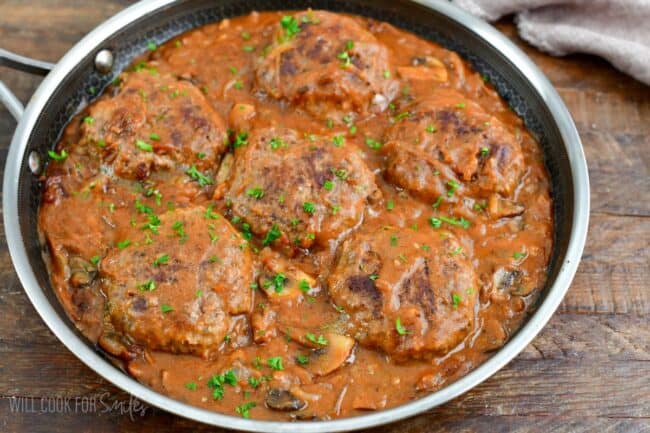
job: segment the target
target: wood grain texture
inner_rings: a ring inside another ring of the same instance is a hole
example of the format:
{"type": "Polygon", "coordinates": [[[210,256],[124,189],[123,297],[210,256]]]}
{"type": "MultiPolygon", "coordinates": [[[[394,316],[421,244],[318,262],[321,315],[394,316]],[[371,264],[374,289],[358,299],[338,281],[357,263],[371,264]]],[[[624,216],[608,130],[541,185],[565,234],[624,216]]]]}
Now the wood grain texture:
{"type": "MultiPolygon", "coordinates": [[[[588,242],[576,278],[559,310],[539,336],[511,363],[480,386],[444,406],[408,420],[372,430],[376,433],[473,432],[590,432],[625,433],[650,432],[650,242],[650,88],[616,71],[602,60],[590,56],[550,57],[521,42],[510,20],[504,20],[497,27],[517,43],[549,77],[569,107],[581,135],[588,160],[592,190],[592,210],[588,242]]],[[[23,292],[10,260],[3,231],[0,237],[0,397],[0,432],[117,432],[122,431],[163,432],[223,432],[147,406],[142,417],[138,411],[129,417],[129,396],[100,378],[62,346],[38,317],[23,292]],[[68,397],[69,412],[47,413],[49,403],[68,397]],[[74,402],[81,398],[96,399],[94,409],[85,414],[74,402]],[[15,411],[16,396],[33,405],[36,412],[15,411]]],[[[5,0],[0,3],[0,46],[27,55],[55,62],[67,49],[98,23],[131,3],[126,0],[50,0],[35,1],[5,0]]],[[[0,68],[0,78],[26,102],[41,79],[0,68]]],[[[0,162],[3,168],[15,124],[6,110],[0,108],[0,162]]]]}

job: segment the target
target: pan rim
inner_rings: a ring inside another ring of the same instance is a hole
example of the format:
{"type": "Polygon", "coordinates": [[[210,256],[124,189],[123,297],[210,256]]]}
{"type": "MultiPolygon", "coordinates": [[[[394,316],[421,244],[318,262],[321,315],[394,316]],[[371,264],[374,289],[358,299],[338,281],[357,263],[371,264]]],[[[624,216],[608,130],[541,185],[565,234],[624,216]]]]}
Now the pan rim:
{"type": "Polygon", "coordinates": [[[444,15],[460,24],[491,45],[511,62],[526,78],[545,104],[557,127],[567,152],[573,188],[573,215],[567,250],[562,260],[562,264],[543,301],[516,335],[483,364],[455,382],[429,395],[393,408],[365,415],[328,421],[289,422],[250,420],[195,407],[163,395],[141,384],[104,359],[70,328],[49,302],[30,265],[19,226],[18,193],[21,165],[36,121],[60,83],[73,71],[79,60],[99,48],[102,42],[129,24],[145,15],[158,12],[180,0],[144,0],[125,9],[98,26],[70,49],[43,81],[31,99],[15,131],[7,157],[3,185],[3,208],[4,224],[9,252],[20,281],[29,299],[47,326],[64,345],[92,370],[113,384],[144,402],[180,416],[215,426],[254,432],[302,432],[349,431],[386,424],[418,414],[458,397],[490,377],[521,352],[538,334],[553,314],[566,294],[577,269],[586,239],[590,205],[589,184],[586,160],[578,132],[566,106],[546,77],[523,52],[496,29],[445,1],[427,0],[410,0],[444,15]]]}

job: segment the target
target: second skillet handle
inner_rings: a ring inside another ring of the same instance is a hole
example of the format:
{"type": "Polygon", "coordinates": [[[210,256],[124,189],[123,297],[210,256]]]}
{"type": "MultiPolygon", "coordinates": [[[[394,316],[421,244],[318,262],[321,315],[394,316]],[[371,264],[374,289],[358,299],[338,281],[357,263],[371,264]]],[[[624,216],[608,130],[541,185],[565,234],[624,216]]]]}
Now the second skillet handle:
{"type": "MultiPolygon", "coordinates": [[[[54,64],[25,57],[0,48],[0,66],[5,66],[13,69],[43,76],[47,75],[54,66],[54,64]]],[[[8,87],[0,80],[0,102],[5,105],[14,118],[19,121],[24,111],[23,105],[8,87]]]]}

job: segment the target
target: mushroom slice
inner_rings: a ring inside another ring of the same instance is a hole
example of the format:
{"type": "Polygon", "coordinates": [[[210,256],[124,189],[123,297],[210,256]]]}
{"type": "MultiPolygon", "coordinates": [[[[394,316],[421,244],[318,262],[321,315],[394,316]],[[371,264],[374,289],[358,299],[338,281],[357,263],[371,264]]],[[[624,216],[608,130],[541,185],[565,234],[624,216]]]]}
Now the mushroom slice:
{"type": "Polygon", "coordinates": [[[493,275],[493,287],[503,292],[509,292],[511,293],[517,289],[521,282],[522,276],[521,271],[517,270],[510,270],[502,268],[498,268],[493,275]]]}
{"type": "Polygon", "coordinates": [[[72,256],[69,260],[70,277],[69,281],[72,286],[77,288],[89,286],[97,275],[97,267],[91,263],[78,256],[72,256]]]}
{"type": "Polygon", "coordinates": [[[424,56],[422,57],[415,57],[412,61],[412,66],[402,66],[397,68],[399,75],[404,79],[416,81],[431,80],[433,81],[444,82],[448,80],[448,73],[446,68],[440,60],[431,56],[424,56]]]}
{"type": "Polygon", "coordinates": [[[497,194],[491,194],[488,200],[488,211],[491,216],[498,219],[498,218],[511,217],[521,215],[525,210],[524,206],[511,200],[506,199],[497,194]]]}
{"type": "Polygon", "coordinates": [[[260,275],[258,280],[260,288],[266,293],[270,300],[291,300],[296,299],[316,285],[316,280],[298,268],[284,260],[278,253],[266,248],[259,254],[264,265],[264,270],[260,275]]]}
{"type": "Polygon", "coordinates": [[[349,337],[342,335],[328,333],[324,337],[329,341],[327,345],[312,350],[309,356],[309,361],[304,367],[313,374],[319,376],[324,376],[334,371],[343,366],[352,353],[355,345],[355,340],[349,337]]]}
{"type": "Polygon", "coordinates": [[[298,398],[288,390],[276,388],[272,388],[268,390],[265,400],[265,403],[268,408],[281,411],[295,411],[303,409],[307,406],[306,402],[298,398]]]}
{"type": "Polygon", "coordinates": [[[325,333],[309,332],[305,330],[293,328],[290,337],[302,345],[312,349],[308,355],[308,361],[304,367],[311,373],[315,375],[322,376],[329,374],[342,366],[352,353],[356,343],[353,338],[343,335],[329,332],[325,333]]]}

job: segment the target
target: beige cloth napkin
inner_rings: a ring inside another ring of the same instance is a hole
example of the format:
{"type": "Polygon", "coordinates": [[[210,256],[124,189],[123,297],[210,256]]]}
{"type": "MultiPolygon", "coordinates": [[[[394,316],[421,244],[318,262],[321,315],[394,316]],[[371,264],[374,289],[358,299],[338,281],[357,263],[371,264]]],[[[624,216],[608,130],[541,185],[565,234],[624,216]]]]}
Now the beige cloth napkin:
{"type": "Polygon", "coordinates": [[[515,21],[521,37],[540,49],[554,55],[564,55],[577,52],[595,54],[606,59],[617,68],[650,86],[650,0],[451,0],[454,4],[483,19],[493,21],[507,14],[516,13],[515,21]]]}

